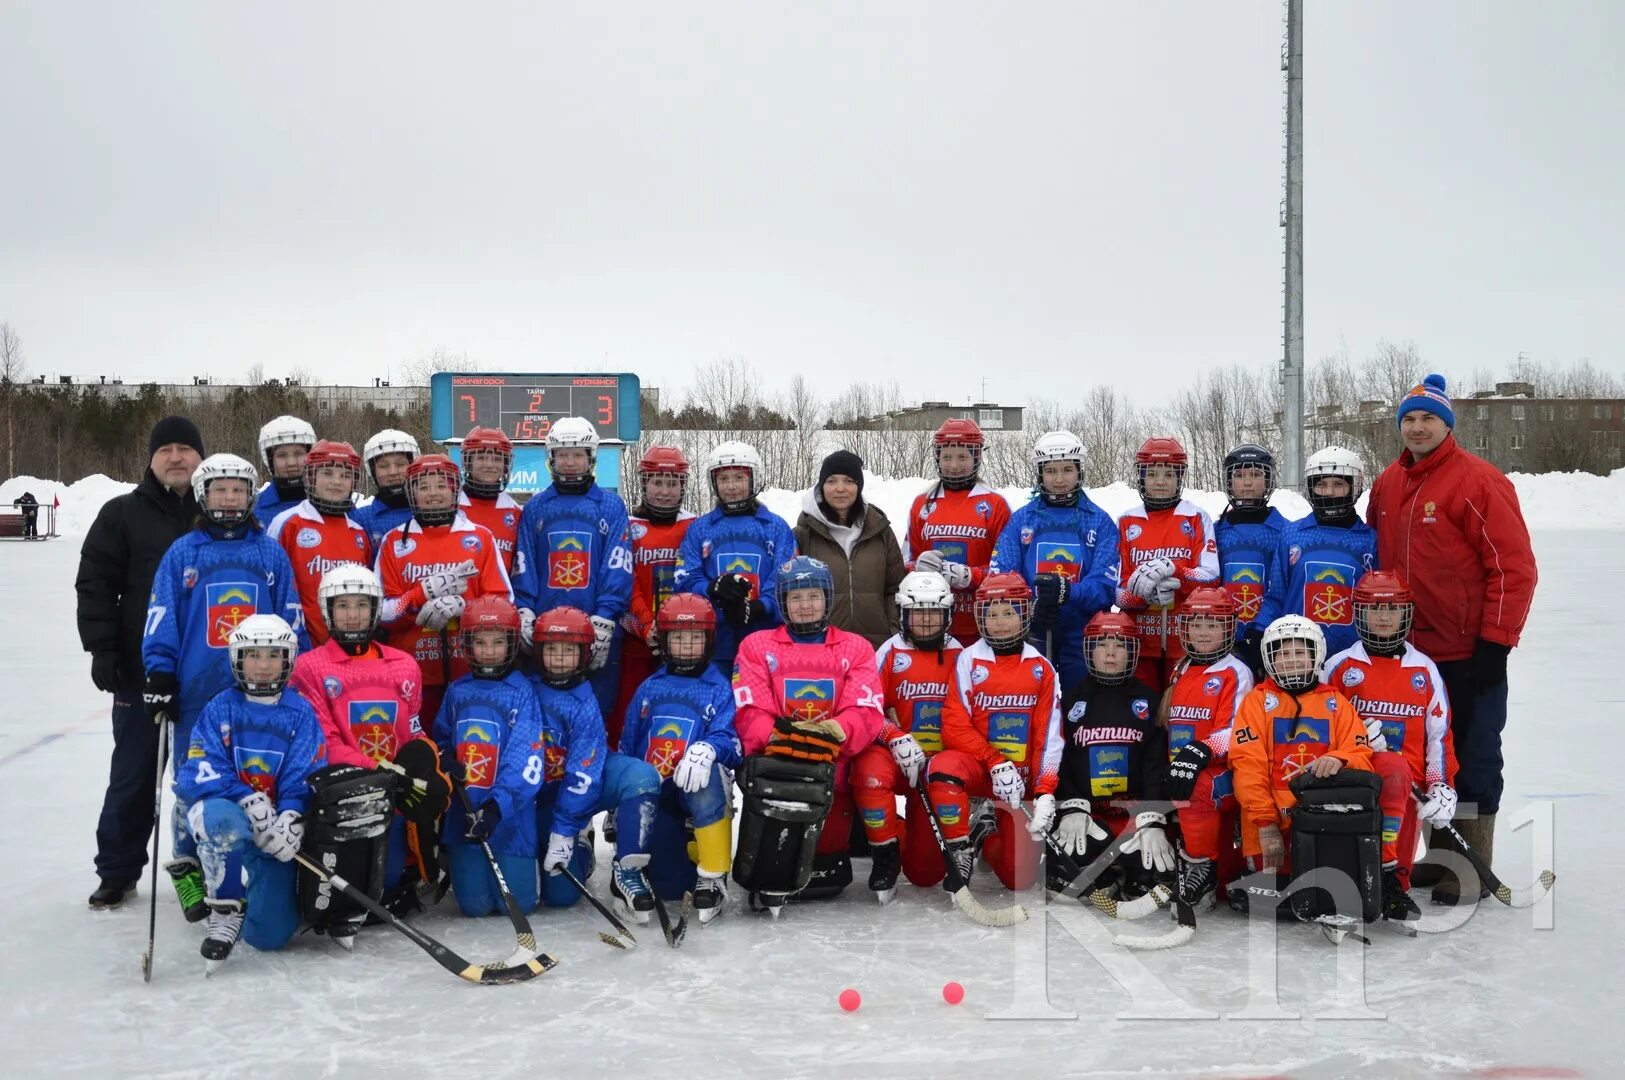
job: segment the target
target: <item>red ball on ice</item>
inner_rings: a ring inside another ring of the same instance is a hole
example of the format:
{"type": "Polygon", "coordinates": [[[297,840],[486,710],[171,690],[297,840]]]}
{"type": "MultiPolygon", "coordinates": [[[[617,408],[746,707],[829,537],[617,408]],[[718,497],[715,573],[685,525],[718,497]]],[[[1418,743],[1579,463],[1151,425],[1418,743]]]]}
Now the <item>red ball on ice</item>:
{"type": "Polygon", "coordinates": [[[965,992],[964,988],[958,981],[948,981],[942,988],[942,997],[949,1005],[956,1005],[962,1002],[965,992]]]}
{"type": "Polygon", "coordinates": [[[861,1003],[861,996],[857,990],[848,988],[841,991],[838,998],[838,1003],[843,1010],[849,1012],[856,1011],[861,1003]]]}

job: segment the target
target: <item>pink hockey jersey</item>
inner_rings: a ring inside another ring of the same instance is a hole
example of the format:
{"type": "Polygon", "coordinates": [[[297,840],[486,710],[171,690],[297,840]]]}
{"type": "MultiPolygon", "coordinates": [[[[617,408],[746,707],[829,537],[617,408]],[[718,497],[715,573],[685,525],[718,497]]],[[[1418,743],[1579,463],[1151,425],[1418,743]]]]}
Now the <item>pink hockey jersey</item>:
{"type": "Polygon", "coordinates": [[[794,642],[785,626],[748,634],[737,652],[733,682],[736,705],[735,726],[745,754],[760,754],[769,742],[776,719],[782,716],[805,721],[835,720],[846,736],[838,756],[835,789],[846,790],[850,761],[876,741],[884,725],[883,699],[874,650],[862,636],[830,627],[821,643],[794,642]]]}
{"type": "Polygon", "coordinates": [[[336,642],[331,641],[298,657],[290,684],[313,706],[325,735],[329,763],[374,768],[381,760],[393,760],[396,752],[406,741],[422,733],[420,714],[422,695],[419,666],[406,652],[376,643],[363,657],[350,657],[336,642]]]}

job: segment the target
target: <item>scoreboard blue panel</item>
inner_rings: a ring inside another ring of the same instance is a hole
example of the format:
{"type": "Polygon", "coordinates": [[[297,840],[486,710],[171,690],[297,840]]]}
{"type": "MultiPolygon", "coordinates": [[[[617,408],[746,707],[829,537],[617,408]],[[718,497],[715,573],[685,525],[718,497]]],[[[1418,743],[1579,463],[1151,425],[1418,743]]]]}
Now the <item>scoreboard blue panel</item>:
{"type": "Polygon", "coordinates": [[[491,427],[503,431],[514,443],[543,443],[553,423],[567,416],[581,416],[594,424],[601,439],[635,442],[640,434],[640,384],[637,376],[629,373],[524,373],[436,372],[431,377],[431,437],[436,441],[460,440],[474,427],[491,427]]]}

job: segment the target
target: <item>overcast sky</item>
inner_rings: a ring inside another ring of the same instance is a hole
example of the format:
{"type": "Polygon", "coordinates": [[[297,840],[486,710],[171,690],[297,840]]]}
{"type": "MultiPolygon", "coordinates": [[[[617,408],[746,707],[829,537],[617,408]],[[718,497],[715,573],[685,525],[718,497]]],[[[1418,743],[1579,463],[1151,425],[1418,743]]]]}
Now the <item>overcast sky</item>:
{"type": "MultiPolygon", "coordinates": [[[[301,366],[332,382],[367,382],[441,346],[499,370],[631,369],[649,385],[682,385],[698,361],[743,356],[778,384],[803,370],[825,387],[891,374],[913,398],[990,399],[1076,398],[1093,382],[1114,381],[1144,405],[1211,362],[1273,363],[1280,357],[1283,8],[1277,0],[1185,3],[92,4],[6,0],[0,14],[0,316],[20,333],[33,372],[144,381],[233,380],[256,362],[271,376],[301,366]]],[[[1306,354],[1367,353],[1378,339],[1414,340],[1429,363],[1453,372],[1511,364],[1517,354],[1625,371],[1623,3],[1311,3],[1306,26],[1306,354]]]]}

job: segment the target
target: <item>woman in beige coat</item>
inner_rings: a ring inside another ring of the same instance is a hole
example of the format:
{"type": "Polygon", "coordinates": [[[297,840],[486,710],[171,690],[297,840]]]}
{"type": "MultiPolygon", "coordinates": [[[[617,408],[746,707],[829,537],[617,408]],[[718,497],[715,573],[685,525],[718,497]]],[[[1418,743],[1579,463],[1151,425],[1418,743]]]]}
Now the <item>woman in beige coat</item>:
{"type": "Polygon", "coordinates": [[[862,636],[875,648],[897,631],[898,615],[895,594],[905,572],[900,546],[885,512],[862,501],[863,463],[856,453],[840,449],[827,456],[821,464],[818,483],[805,497],[804,508],[794,529],[799,553],[820,559],[829,565],[834,583],[834,597],[830,624],[862,636]]]}

